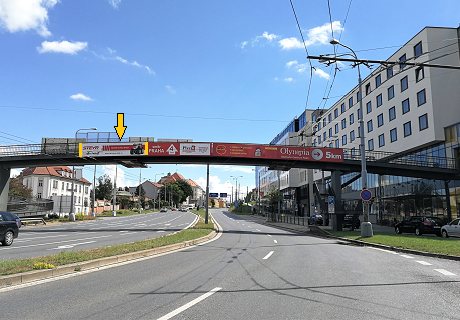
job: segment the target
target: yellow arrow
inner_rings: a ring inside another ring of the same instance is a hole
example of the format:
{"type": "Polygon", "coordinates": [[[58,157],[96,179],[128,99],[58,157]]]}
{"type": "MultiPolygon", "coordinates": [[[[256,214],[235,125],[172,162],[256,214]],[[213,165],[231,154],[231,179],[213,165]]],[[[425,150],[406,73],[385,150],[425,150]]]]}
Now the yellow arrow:
{"type": "Polygon", "coordinates": [[[117,126],[114,126],[115,129],[119,137],[120,141],[121,141],[127,127],[128,126],[124,126],[124,113],[117,113],[117,126]]]}

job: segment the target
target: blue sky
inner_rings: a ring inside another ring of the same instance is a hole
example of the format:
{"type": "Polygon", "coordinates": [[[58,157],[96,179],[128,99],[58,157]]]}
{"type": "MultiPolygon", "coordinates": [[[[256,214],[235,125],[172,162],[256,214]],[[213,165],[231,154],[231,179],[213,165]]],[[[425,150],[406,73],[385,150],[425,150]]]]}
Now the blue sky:
{"type": "MultiPolygon", "coordinates": [[[[0,110],[1,114],[0,145],[40,143],[42,137],[73,137],[79,128],[97,127],[100,132],[113,132],[117,113],[125,113],[126,136],[187,139],[213,142],[268,143],[295,117],[306,109],[328,108],[357,84],[357,72],[345,64],[337,75],[327,100],[323,99],[331,87],[330,68],[311,62],[317,68],[310,79],[310,66],[291,5],[290,0],[192,0],[153,1],[149,0],[0,0],[0,110]]],[[[292,0],[309,55],[333,53],[333,46],[328,43],[332,35],[355,50],[359,58],[384,60],[426,26],[459,27],[459,0],[372,0],[329,0],[302,1],[292,0]]],[[[255,187],[254,174],[251,167],[213,167],[210,172],[212,192],[231,192],[232,176],[238,176],[243,190],[255,187]]],[[[159,173],[176,172],[203,185],[206,175],[206,166],[153,165],[142,171],[142,179],[159,179],[159,173]]],[[[118,185],[136,185],[139,180],[139,169],[118,168],[118,185]]],[[[99,166],[96,175],[113,172],[113,166],[99,166]]],[[[94,168],[86,168],[83,175],[92,182],[94,168]]]]}

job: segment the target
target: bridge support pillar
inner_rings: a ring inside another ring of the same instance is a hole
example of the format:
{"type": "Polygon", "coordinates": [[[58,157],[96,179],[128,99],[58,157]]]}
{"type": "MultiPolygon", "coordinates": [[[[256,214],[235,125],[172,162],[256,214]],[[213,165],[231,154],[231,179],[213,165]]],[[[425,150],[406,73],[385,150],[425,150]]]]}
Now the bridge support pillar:
{"type": "Polygon", "coordinates": [[[342,231],[342,224],[343,218],[341,202],[341,171],[331,171],[331,186],[334,193],[334,213],[331,218],[331,227],[333,231],[342,231]]]}
{"type": "Polygon", "coordinates": [[[7,209],[7,205],[9,189],[9,185],[10,173],[11,169],[9,168],[0,167],[0,211],[6,211],[7,209]]]}

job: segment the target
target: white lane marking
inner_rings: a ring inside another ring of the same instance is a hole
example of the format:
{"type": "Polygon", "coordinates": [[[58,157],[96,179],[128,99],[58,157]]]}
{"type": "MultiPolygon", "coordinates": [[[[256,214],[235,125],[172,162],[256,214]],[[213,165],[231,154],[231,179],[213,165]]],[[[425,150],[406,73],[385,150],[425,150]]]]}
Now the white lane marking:
{"type": "Polygon", "coordinates": [[[431,265],[433,265],[429,263],[424,261],[417,261],[415,262],[419,263],[423,265],[428,265],[426,266],[431,265]]]}
{"type": "Polygon", "coordinates": [[[451,276],[455,276],[455,274],[443,269],[434,269],[434,270],[443,274],[444,275],[451,276]]]}
{"type": "Polygon", "coordinates": [[[256,230],[260,232],[262,230],[257,229],[256,230]]]}
{"type": "Polygon", "coordinates": [[[166,320],[171,318],[175,316],[189,308],[205,299],[222,289],[223,288],[217,287],[193,300],[179,308],[173,311],[158,319],[159,320],[166,320]]]}
{"type": "Polygon", "coordinates": [[[277,240],[274,240],[274,243],[277,243],[277,240]]]}
{"type": "Polygon", "coordinates": [[[270,237],[273,237],[269,234],[266,234],[270,237]]]}
{"type": "Polygon", "coordinates": [[[405,255],[401,254],[400,256],[405,258],[412,259],[413,259],[413,257],[408,255],[405,255]]]}
{"type": "Polygon", "coordinates": [[[384,252],[399,255],[397,254],[399,253],[395,252],[388,250],[379,248],[369,247],[368,248],[375,250],[383,251],[384,252]]]}
{"type": "Polygon", "coordinates": [[[76,241],[81,240],[98,239],[103,238],[112,237],[112,235],[107,235],[105,236],[101,236],[86,238],[81,239],[67,240],[55,242],[51,242],[47,243],[37,244],[22,246],[15,247],[13,246],[8,247],[4,247],[0,250],[7,250],[21,248],[35,247],[49,245],[53,245],[68,242],[76,241]]]}
{"type": "Polygon", "coordinates": [[[274,252],[275,251],[270,251],[263,259],[265,260],[269,258],[274,252]]]}
{"type": "Polygon", "coordinates": [[[95,241],[90,241],[88,242],[78,243],[66,245],[60,246],[56,248],[46,249],[49,250],[54,250],[61,249],[72,248],[78,245],[87,244],[97,242],[95,241]]]}

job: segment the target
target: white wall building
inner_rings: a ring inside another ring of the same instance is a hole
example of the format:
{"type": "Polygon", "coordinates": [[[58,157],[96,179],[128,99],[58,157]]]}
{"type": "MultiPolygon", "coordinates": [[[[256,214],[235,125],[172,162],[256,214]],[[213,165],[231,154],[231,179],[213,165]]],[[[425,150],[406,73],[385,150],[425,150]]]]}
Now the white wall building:
{"type": "MultiPolygon", "coordinates": [[[[70,200],[72,192],[72,170],[65,166],[56,166],[52,167],[37,167],[27,168],[23,170],[23,185],[32,190],[32,195],[37,198],[50,199],[54,200],[54,206],[53,213],[69,214],[70,204],[70,200]]],[[[88,214],[91,206],[90,191],[91,183],[83,178],[74,180],[74,213],[81,213],[88,214]]]]}

